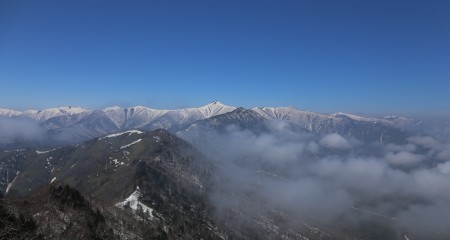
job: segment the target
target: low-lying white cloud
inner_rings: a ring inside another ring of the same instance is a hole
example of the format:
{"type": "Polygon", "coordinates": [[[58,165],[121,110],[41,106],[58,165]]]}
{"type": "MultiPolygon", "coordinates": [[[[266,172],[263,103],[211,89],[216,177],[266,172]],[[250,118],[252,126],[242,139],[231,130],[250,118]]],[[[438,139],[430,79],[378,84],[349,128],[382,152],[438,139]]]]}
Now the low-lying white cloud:
{"type": "Polygon", "coordinates": [[[423,227],[417,227],[426,221],[426,226],[433,226],[441,230],[447,225],[440,222],[449,218],[447,214],[450,209],[450,161],[443,161],[447,153],[447,145],[431,137],[420,137],[410,138],[403,144],[383,144],[379,143],[370,145],[359,143],[335,133],[320,137],[290,129],[289,125],[278,122],[271,128],[271,132],[258,133],[231,128],[221,133],[214,132],[207,134],[210,145],[202,150],[213,154],[219,162],[220,175],[227,181],[221,182],[211,200],[219,210],[225,207],[237,208],[239,203],[255,201],[247,198],[249,192],[257,195],[256,199],[273,208],[280,208],[298,219],[311,218],[334,222],[351,212],[349,209],[357,209],[394,219],[391,225],[412,232],[420,232],[423,227]]]}
{"type": "Polygon", "coordinates": [[[391,153],[386,154],[385,158],[390,164],[395,165],[406,165],[404,166],[412,165],[416,164],[422,161],[425,158],[421,155],[412,153],[405,151],[400,151],[402,152],[395,153],[389,152],[391,153]]]}
{"type": "Polygon", "coordinates": [[[344,138],[340,135],[336,133],[332,133],[325,136],[320,140],[320,144],[326,147],[338,149],[349,149],[350,147],[350,143],[344,138]]]}
{"type": "Polygon", "coordinates": [[[438,171],[442,172],[440,173],[450,174],[450,161],[446,161],[448,162],[438,164],[437,167],[438,171]]]}

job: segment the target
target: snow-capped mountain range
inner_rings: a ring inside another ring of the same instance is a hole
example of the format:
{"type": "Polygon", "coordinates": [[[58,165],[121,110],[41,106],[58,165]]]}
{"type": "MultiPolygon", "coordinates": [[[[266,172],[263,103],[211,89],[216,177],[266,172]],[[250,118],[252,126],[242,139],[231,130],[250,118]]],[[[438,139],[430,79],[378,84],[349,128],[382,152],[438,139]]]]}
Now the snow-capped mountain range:
{"type": "Polygon", "coordinates": [[[0,109],[0,116],[18,117],[22,117],[27,118],[41,122],[42,122],[51,118],[61,116],[67,116],[79,114],[85,112],[89,112],[90,110],[85,109],[78,107],[61,107],[57,108],[52,108],[41,110],[29,110],[22,112],[6,109],[0,109]]]}
{"type": "MultiPolygon", "coordinates": [[[[215,101],[198,108],[188,108],[172,110],[166,110],[154,109],[142,106],[138,106],[125,108],[116,106],[105,108],[99,111],[104,112],[114,123],[118,128],[139,128],[159,118],[170,116],[170,118],[176,119],[180,124],[187,123],[232,111],[237,108],[225,105],[217,101],[215,101]]],[[[21,112],[19,111],[8,109],[0,109],[0,117],[17,117],[26,118],[40,122],[44,122],[52,118],[59,117],[67,117],[80,118],[80,116],[85,116],[95,111],[78,107],[59,107],[40,110],[29,110],[21,112]]]]}
{"type": "MultiPolygon", "coordinates": [[[[228,121],[232,118],[242,122],[244,118],[255,114],[265,121],[278,120],[284,120],[293,125],[314,133],[343,132],[348,135],[355,131],[350,128],[372,128],[377,127],[382,131],[381,127],[394,128],[403,131],[408,131],[416,128],[421,125],[421,121],[400,117],[390,116],[382,118],[366,117],[343,113],[323,114],[300,110],[293,107],[257,107],[235,112],[238,108],[215,101],[204,106],[196,108],[187,108],[172,110],[163,110],[140,106],[124,108],[115,106],[97,110],[91,110],[78,107],[63,107],[40,110],[30,110],[22,112],[6,109],[0,109],[0,117],[14,119],[28,119],[34,121],[46,129],[51,130],[52,134],[68,136],[80,140],[92,139],[106,134],[124,130],[135,129],[151,130],[156,129],[165,129],[175,132],[188,128],[191,124],[220,115],[234,113],[228,117],[215,119],[215,121],[228,121]],[[247,111],[254,113],[249,115],[247,111]],[[243,115],[238,117],[235,115],[243,115]]],[[[220,123],[223,125],[228,123],[220,123]]]]}
{"type": "MultiPolygon", "coordinates": [[[[215,101],[198,108],[187,108],[171,110],[157,109],[141,106],[130,107],[126,108],[117,106],[109,107],[99,110],[106,114],[114,123],[117,127],[126,129],[142,127],[160,118],[164,117],[174,119],[180,124],[184,124],[188,123],[233,111],[236,107],[224,105],[223,103],[215,101]]],[[[419,121],[403,117],[389,116],[382,118],[367,117],[339,112],[332,114],[321,114],[313,112],[300,110],[293,107],[256,107],[251,109],[267,119],[275,119],[286,120],[293,123],[298,123],[312,121],[313,119],[320,120],[324,120],[332,118],[349,118],[356,121],[380,123],[400,128],[407,128],[418,123],[419,121]]],[[[57,108],[50,108],[42,110],[27,110],[22,112],[9,109],[0,109],[0,117],[22,117],[41,122],[57,117],[71,117],[75,119],[82,118],[95,111],[78,107],[59,107],[57,108]]]]}
{"type": "MultiPolygon", "coordinates": [[[[230,112],[236,109],[235,107],[228,106],[216,101],[198,108],[188,108],[172,110],[162,110],[139,106],[127,108],[115,107],[109,107],[102,110],[116,125],[118,127],[122,129],[141,128],[159,119],[169,121],[174,121],[179,125],[186,124],[195,121],[230,112]]],[[[172,126],[164,125],[164,122],[159,121],[160,125],[154,128],[167,128],[172,126]]]]}

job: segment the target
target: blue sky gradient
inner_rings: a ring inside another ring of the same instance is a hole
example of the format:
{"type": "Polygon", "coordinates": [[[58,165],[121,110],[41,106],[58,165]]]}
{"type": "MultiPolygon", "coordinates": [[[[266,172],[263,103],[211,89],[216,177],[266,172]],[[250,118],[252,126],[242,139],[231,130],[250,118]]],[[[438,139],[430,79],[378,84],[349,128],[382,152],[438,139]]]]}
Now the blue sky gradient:
{"type": "Polygon", "coordinates": [[[97,108],[109,105],[143,105],[159,108],[173,108],[203,105],[213,100],[219,100],[227,104],[246,107],[261,106],[291,106],[320,112],[409,113],[449,111],[450,104],[450,1],[391,1],[205,1],[99,1],[50,0],[34,1],[5,1],[0,1],[0,108],[29,109],[67,105],[97,108]]]}

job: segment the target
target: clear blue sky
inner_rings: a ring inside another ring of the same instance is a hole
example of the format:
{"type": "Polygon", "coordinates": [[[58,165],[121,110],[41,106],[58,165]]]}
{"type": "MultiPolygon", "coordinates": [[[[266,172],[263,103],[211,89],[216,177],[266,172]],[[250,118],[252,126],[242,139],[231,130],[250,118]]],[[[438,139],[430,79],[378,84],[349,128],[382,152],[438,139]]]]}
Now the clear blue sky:
{"type": "Polygon", "coordinates": [[[67,105],[95,108],[110,105],[144,105],[160,108],[174,108],[182,106],[199,106],[214,100],[237,106],[290,106],[322,112],[344,111],[351,112],[413,112],[450,110],[450,1],[428,0],[320,1],[266,1],[258,0],[156,1],[42,0],[38,1],[2,0],[0,4],[0,108],[28,109],[67,105]]]}

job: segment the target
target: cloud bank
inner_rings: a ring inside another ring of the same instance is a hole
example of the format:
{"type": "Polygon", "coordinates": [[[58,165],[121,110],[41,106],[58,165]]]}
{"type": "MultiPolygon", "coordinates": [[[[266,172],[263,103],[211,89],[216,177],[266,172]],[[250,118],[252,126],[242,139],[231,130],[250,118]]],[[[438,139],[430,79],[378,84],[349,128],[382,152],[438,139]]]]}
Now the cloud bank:
{"type": "Polygon", "coordinates": [[[15,119],[7,118],[0,118],[0,142],[6,143],[20,140],[23,141],[42,141],[46,136],[46,131],[41,127],[34,121],[26,119],[19,118],[15,119]]]}
{"type": "Polygon", "coordinates": [[[400,232],[405,231],[416,236],[429,236],[450,229],[450,145],[429,136],[409,137],[403,145],[378,143],[370,144],[363,144],[335,133],[319,137],[291,129],[289,125],[278,122],[270,126],[271,132],[257,133],[232,127],[223,133],[214,132],[206,134],[209,144],[201,149],[217,159],[222,179],[214,195],[210,198],[220,214],[220,209],[238,209],[250,202],[255,203],[256,198],[265,207],[257,207],[257,203],[246,207],[246,211],[258,212],[268,208],[279,209],[288,213],[294,218],[331,224],[339,219],[362,219],[368,216],[374,219],[380,218],[390,226],[400,232]]]}

